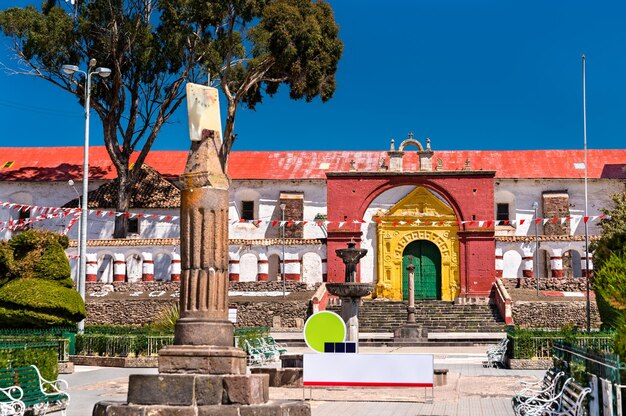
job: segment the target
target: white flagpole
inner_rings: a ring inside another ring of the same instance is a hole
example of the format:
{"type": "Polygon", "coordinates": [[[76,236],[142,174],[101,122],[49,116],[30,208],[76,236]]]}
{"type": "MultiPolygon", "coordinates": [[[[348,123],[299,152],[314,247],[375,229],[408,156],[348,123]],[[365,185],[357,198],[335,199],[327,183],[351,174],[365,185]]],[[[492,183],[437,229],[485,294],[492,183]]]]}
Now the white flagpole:
{"type": "Polygon", "coordinates": [[[584,156],[584,198],[585,202],[584,219],[585,245],[585,266],[586,288],[586,314],[587,332],[591,332],[590,323],[590,296],[589,255],[588,232],[588,221],[585,220],[588,216],[588,171],[587,148],[587,129],[586,106],[586,63],[585,56],[583,53],[582,58],[582,80],[583,102],[583,134],[584,156]]]}

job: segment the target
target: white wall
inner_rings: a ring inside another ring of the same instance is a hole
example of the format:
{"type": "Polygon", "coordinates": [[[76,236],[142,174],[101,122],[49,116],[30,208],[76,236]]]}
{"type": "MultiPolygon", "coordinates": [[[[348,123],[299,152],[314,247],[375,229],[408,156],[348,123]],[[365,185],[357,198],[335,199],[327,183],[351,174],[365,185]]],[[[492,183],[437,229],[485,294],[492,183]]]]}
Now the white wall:
{"type": "MultiPolygon", "coordinates": [[[[296,181],[278,181],[274,180],[262,181],[249,181],[233,181],[230,190],[231,199],[229,209],[229,239],[247,239],[280,238],[280,224],[273,227],[268,221],[281,220],[282,214],[279,205],[279,197],[281,192],[302,192],[304,196],[303,220],[312,222],[317,214],[327,214],[326,197],[326,186],[325,181],[316,180],[296,181]],[[241,200],[255,200],[255,218],[264,221],[258,226],[251,224],[237,222],[240,218],[241,200]]],[[[326,238],[325,230],[317,225],[309,223],[303,228],[303,237],[307,239],[326,238]]]]}
{"type": "MultiPolygon", "coordinates": [[[[582,220],[584,216],[584,181],[576,179],[497,179],[495,189],[496,196],[499,192],[515,195],[514,210],[511,219],[518,221],[524,219],[524,224],[516,226],[515,235],[525,235],[534,236],[535,232],[533,218],[534,212],[532,206],[534,201],[539,204],[538,217],[543,218],[542,193],[546,191],[567,191],[570,202],[570,214],[573,218],[570,224],[570,235],[584,235],[584,224],[582,220]]],[[[624,186],[620,180],[599,179],[588,180],[588,216],[602,215],[601,208],[613,207],[610,195],[617,192],[623,192],[624,186]]],[[[598,221],[588,223],[589,235],[596,235],[600,233],[598,221]]],[[[543,231],[540,223],[539,232],[540,236],[543,231]]]]}

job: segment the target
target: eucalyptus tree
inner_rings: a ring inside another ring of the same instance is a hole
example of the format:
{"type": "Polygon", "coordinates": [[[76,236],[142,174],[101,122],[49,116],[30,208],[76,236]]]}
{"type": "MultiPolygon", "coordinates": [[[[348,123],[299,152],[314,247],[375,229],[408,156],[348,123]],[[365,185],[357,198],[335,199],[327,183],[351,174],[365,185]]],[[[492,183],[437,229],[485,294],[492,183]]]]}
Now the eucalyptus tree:
{"type": "MultiPolygon", "coordinates": [[[[48,0],[40,7],[11,8],[0,12],[0,27],[19,60],[13,71],[42,78],[75,95],[83,106],[85,83],[75,77],[68,77],[60,70],[63,63],[86,67],[91,59],[113,71],[106,80],[95,77],[90,104],[102,123],[106,148],[117,173],[118,190],[116,201],[117,212],[128,212],[131,198],[130,190],[159,132],[184,101],[186,81],[201,82],[209,78],[220,88],[227,102],[223,145],[220,151],[220,161],[225,169],[235,138],[236,111],[242,106],[252,109],[266,97],[275,94],[281,85],[288,86],[290,98],[310,101],[318,97],[325,102],[333,96],[336,85],[335,76],[343,48],[332,8],[322,0],[83,0],[73,4],[48,0]]],[[[126,237],[126,219],[124,215],[116,217],[115,237],[126,237]]]]}

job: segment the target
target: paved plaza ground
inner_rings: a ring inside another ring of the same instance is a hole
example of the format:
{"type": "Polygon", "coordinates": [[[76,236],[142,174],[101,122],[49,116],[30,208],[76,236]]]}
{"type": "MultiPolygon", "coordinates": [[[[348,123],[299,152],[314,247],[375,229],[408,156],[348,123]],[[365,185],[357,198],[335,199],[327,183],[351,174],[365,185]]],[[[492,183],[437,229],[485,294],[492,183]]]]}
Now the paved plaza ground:
{"type": "MultiPolygon", "coordinates": [[[[391,347],[361,348],[361,353],[431,353],[435,355],[435,368],[445,368],[449,369],[447,385],[434,388],[434,399],[431,404],[425,400],[425,389],[389,388],[316,388],[305,393],[312,395],[311,406],[313,416],[370,416],[381,415],[398,416],[413,415],[488,416],[513,415],[510,402],[514,385],[521,380],[535,380],[543,376],[544,371],[484,368],[481,363],[485,355],[486,346],[470,347],[411,347],[395,348],[391,347]]],[[[129,374],[155,374],[157,369],[129,369],[77,366],[74,374],[61,376],[70,383],[71,403],[66,416],[88,416],[96,402],[104,400],[116,400],[125,401],[129,374]]],[[[271,400],[303,398],[303,388],[270,388],[271,400]]],[[[307,348],[288,348],[291,353],[305,352],[307,348]]]]}

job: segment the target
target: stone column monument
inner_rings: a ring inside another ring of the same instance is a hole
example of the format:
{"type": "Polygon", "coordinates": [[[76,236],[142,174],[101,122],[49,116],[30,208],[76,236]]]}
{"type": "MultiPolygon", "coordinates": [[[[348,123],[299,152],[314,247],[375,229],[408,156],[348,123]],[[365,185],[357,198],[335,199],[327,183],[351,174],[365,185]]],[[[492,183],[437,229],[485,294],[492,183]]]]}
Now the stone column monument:
{"type": "Polygon", "coordinates": [[[214,88],[188,83],[187,92],[191,147],[185,171],[181,178],[181,246],[182,268],[180,299],[180,317],[175,326],[174,344],[159,351],[159,375],[130,375],[127,403],[101,401],[95,405],[93,415],[138,416],[215,416],[219,415],[238,416],[266,415],[277,416],[310,416],[310,405],[297,401],[269,401],[269,376],[261,374],[246,375],[246,353],[234,345],[234,326],[228,319],[228,226],[229,180],[218,157],[222,141],[219,111],[218,91],[214,88]]]}
{"type": "Polygon", "coordinates": [[[407,323],[404,325],[399,327],[394,330],[394,342],[399,343],[422,342],[427,335],[421,324],[416,323],[415,293],[414,282],[415,270],[415,266],[413,263],[413,255],[408,255],[409,263],[406,267],[408,274],[408,295],[407,318],[407,323]]]}

